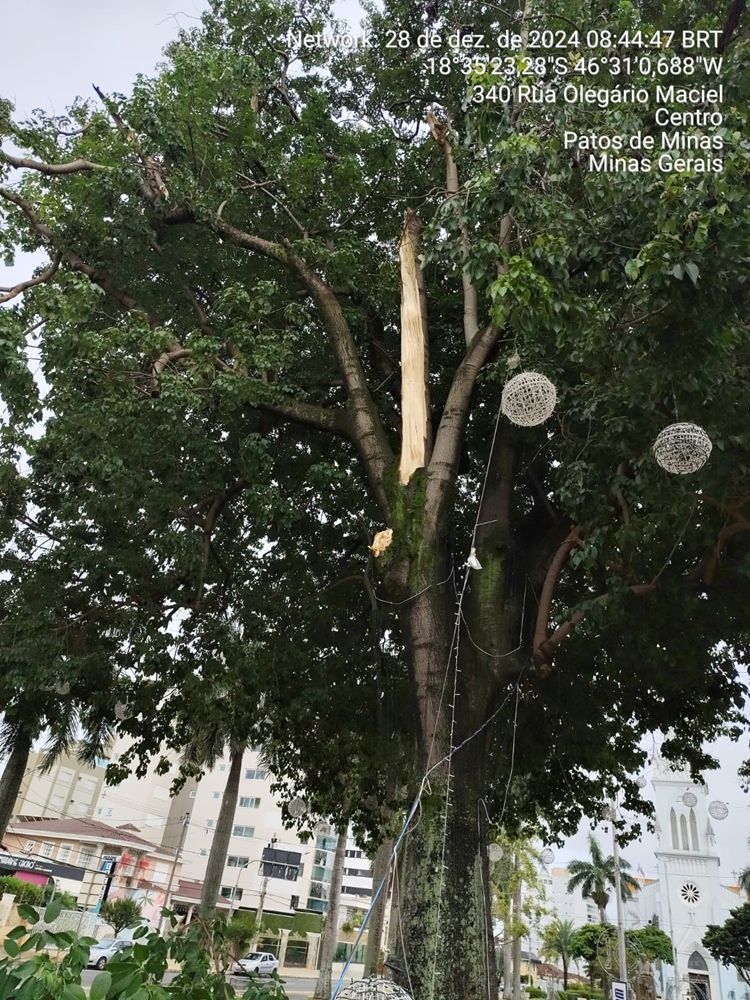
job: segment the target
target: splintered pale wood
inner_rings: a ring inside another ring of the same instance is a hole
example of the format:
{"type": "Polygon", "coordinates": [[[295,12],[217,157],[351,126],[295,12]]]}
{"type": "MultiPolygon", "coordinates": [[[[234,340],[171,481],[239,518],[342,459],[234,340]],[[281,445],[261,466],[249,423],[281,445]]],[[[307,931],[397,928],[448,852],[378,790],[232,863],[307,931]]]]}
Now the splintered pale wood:
{"type": "Polygon", "coordinates": [[[401,366],[402,388],[402,448],[400,464],[400,479],[403,484],[408,484],[414,471],[426,465],[430,446],[431,430],[429,411],[427,317],[424,280],[419,260],[421,226],[415,212],[410,209],[405,213],[405,222],[400,245],[401,289],[401,366]]]}

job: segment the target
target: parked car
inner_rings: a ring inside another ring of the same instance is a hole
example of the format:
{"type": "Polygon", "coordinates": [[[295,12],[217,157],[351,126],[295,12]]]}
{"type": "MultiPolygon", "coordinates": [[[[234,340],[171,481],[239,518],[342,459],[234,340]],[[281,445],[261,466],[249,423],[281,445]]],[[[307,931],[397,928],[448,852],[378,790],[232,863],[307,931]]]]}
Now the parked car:
{"type": "Polygon", "coordinates": [[[236,962],[234,968],[234,973],[239,975],[262,974],[272,975],[279,967],[279,963],[273,954],[264,952],[251,952],[236,962]]]}
{"type": "Polygon", "coordinates": [[[88,966],[93,966],[98,969],[102,969],[117,955],[126,948],[132,946],[133,942],[129,940],[113,939],[103,939],[95,945],[91,946],[88,963],[88,966]]]}

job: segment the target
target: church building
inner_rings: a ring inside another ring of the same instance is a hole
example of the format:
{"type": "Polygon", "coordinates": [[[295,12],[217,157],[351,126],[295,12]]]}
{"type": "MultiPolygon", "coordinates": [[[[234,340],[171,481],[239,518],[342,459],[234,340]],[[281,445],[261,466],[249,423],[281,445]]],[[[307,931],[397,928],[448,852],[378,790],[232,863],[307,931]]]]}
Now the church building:
{"type": "Polygon", "coordinates": [[[665,758],[654,759],[653,783],[658,847],[656,853],[658,877],[656,881],[648,881],[626,906],[626,926],[642,926],[650,922],[655,923],[671,937],[674,947],[674,964],[662,968],[657,990],[667,1000],[750,1000],[750,990],[733,968],[720,965],[703,946],[702,939],[709,924],[721,925],[728,919],[730,911],[743,904],[745,899],[739,888],[722,885],[712,822],[720,822],[727,814],[727,806],[721,801],[710,801],[708,786],[693,782],[688,771],[676,769],[665,758]]]}

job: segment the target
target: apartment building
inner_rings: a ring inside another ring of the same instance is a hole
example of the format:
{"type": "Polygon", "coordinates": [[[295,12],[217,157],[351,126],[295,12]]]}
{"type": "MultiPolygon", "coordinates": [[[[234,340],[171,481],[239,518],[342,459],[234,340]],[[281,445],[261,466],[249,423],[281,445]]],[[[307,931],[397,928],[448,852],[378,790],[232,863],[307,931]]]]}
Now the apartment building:
{"type": "Polygon", "coordinates": [[[51,876],[58,887],[75,895],[81,908],[98,910],[105,893],[111,898],[127,895],[140,901],[145,919],[157,921],[170,881],[180,877],[180,863],[173,851],[145,840],[138,829],[128,824],[118,828],[90,819],[45,817],[12,821],[3,840],[7,852],[0,854],[0,867],[28,881],[44,884],[51,876]]]}
{"type": "MultiPolygon", "coordinates": [[[[126,748],[124,740],[114,743],[109,757],[89,768],[64,755],[47,775],[40,772],[40,754],[33,754],[14,812],[15,819],[87,819],[114,828],[129,828],[132,833],[172,854],[179,851],[180,879],[175,885],[185,887],[186,905],[195,903],[196,888],[203,881],[229,769],[228,755],[199,780],[189,779],[177,795],[171,796],[172,784],[178,770],[176,754],[169,772],[160,776],[153,767],[142,779],[131,774],[117,787],[103,783],[107,760],[117,761],[126,748]]],[[[273,777],[260,761],[259,747],[245,751],[236,813],[220,893],[234,910],[258,911],[290,918],[297,912],[326,913],[336,841],[335,832],[319,824],[313,837],[305,842],[283,826],[282,813],[271,791],[273,777]]],[[[370,862],[353,841],[348,839],[342,891],[341,921],[350,920],[368,907],[372,893],[370,862]]],[[[174,902],[181,902],[179,893],[175,891],[174,902]]]]}

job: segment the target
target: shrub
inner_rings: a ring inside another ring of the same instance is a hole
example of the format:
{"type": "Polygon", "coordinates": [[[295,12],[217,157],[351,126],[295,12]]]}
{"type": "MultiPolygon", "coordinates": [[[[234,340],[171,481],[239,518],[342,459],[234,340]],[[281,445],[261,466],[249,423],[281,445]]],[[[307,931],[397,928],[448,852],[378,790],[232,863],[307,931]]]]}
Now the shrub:
{"type": "Polygon", "coordinates": [[[142,904],[129,896],[106,901],[102,906],[100,912],[102,919],[112,926],[117,937],[122,929],[137,926],[141,921],[142,904]]]}
{"type": "MultiPolygon", "coordinates": [[[[110,962],[105,970],[95,976],[90,986],[91,1000],[102,1000],[106,997],[147,997],[151,1000],[228,1000],[235,997],[235,991],[227,982],[222,968],[217,968],[215,957],[224,953],[226,945],[226,922],[219,917],[216,921],[191,924],[185,934],[164,939],[154,931],[143,927],[136,930],[133,945],[110,962]],[[170,959],[178,963],[179,971],[168,987],[160,985],[170,959]]],[[[63,909],[55,900],[42,914],[26,904],[18,909],[25,923],[14,928],[7,935],[4,946],[7,957],[0,959],[0,997],[22,997],[28,1000],[85,1000],[81,979],[94,939],[80,936],[72,932],[30,932],[29,926],[39,922],[52,923],[63,909]],[[46,949],[50,945],[60,951],[54,960],[46,949]]],[[[281,981],[276,975],[269,981],[250,980],[239,1000],[288,1000],[281,981]]],[[[170,920],[175,927],[177,920],[172,916],[170,920]]]]}
{"type": "Polygon", "coordinates": [[[0,876],[0,894],[5,893],[10,893],[14,895],[16,904],[40,905],[43,901],[44,895],[44,888],[27,882],[12,876],[0,876]]]}

